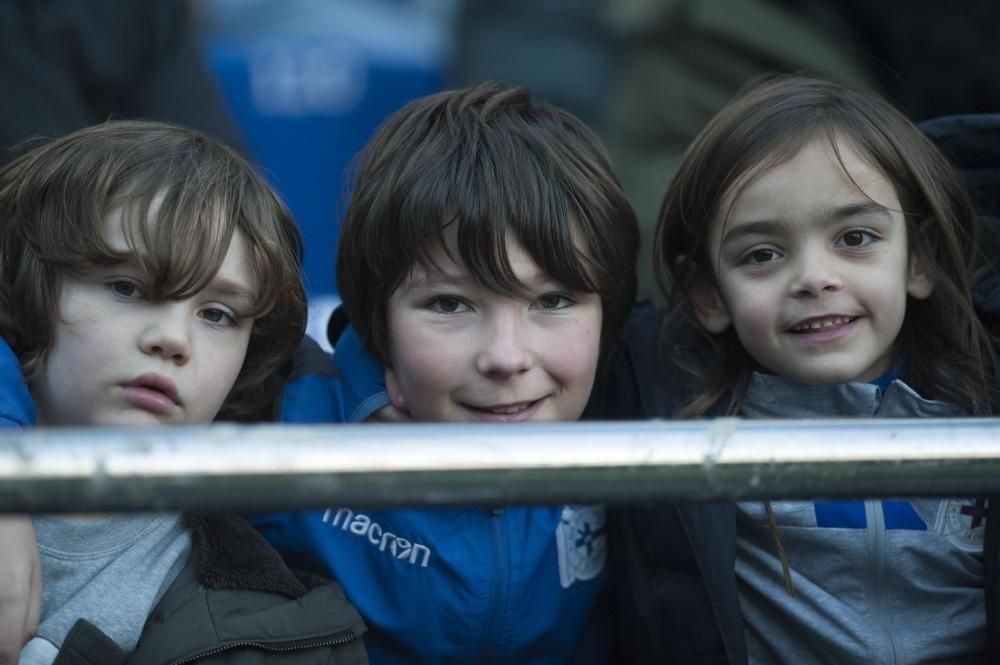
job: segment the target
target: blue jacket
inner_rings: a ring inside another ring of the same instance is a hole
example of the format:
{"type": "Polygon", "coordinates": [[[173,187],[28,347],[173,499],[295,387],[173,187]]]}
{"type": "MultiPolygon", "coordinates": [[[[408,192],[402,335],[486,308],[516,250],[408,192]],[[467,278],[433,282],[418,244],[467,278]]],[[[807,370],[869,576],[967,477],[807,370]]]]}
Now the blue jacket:
{"type": "Polygon", "coordinates": [[[26,427],[33,425],[35,420],[35,411],[33,403],[24,381],[18,360],[13,352],[4,340],[0,337],[0,429],[26,427]]]}
{"type": "MultiPolygon", "coordinates": [[[[365,639],[371,663],[518,663],[609,662],[608,641],[600,632],[597,616],[584,632],[603,588],[606,542],[603,507],[562,506],[472,507],[428,509],[368,509],[357,506],[331,506],[325,510],[257,516],[252,522],[292,565],[314,570],[338,580],[369,626],[365,639]]],[[[369,362],[352,331],[338,342],[336,355],[345,378],[342,384],[330,357],[300,352],[286,384],[281,416],[283,423],[359,421],[386,403],[381,369],[369,362]]]]}
{"type": "MultiPolygon", "coordinates": [[[[603,585],[607,541],[602,507],[521,506],[501,508],[367,510],[357,507],[333,507],[324,511],[282,513],[255,518],[255,525],[292,564],[337,578],[371,627],[365,638],[372,663],[517,663],[608,662],[609,642],[594,608],[603,585]]],[[[324,423],[360,420],[383,404],[381,370],[369,362],[351,333],[338,354],[353,380],[343,383],[331,358],[309,339],[299,347],[285,377],[280,416],[283,422],[324,423]]],[[[0,426],[30,426],[34,420],[34,408],[15,356],[0,338],[0,426]]]]}

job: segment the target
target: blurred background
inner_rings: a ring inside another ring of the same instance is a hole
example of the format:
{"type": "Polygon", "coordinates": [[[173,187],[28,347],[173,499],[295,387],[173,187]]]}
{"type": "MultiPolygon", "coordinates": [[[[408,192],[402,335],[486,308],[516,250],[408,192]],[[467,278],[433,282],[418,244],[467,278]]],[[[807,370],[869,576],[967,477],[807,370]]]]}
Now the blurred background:
{"type": "Polygon", "coordinates": [[[959,113],[1000,112],[1000,4],[991,0],[883,0],[876,3],[859,0],[187,0],[0,0],[0,79],[10,100],[0,112],[0,145],[8,147],[33,136],[51,136],[110,117],[148,117],[180,122],[207,131],[248,151],[287,200],[306,237],[305,271],[312,307],[311,335],[323,341],[326,316],[337,302],[333,260],[352,159],[381,121],[409,100],[438,90],[492,79],[528,85],[535,94],[574,112],[598,131],[639,214],[645,248],[638,269],[642,294],[653,296],[649,247],[659,199],[686,145],[714,113],[749,80],[773,71],[808,71],[863,82],[883,92],[916,120],[959,113]]]}

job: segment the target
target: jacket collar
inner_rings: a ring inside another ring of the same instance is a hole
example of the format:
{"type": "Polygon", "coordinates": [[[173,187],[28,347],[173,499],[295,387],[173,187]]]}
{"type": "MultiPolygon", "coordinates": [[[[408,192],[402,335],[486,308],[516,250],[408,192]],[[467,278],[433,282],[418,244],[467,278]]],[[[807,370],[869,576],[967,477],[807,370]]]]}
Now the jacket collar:
{"type": "Polygon", "coordinates": [[[877,385],[861,382],[826,385],[806,385],[777,375],[755,372],[742,404],[741,414],[750,418],[818,418],[841,417],[897,417],[930,418],[954,417],[964,415],[960,408],[944,402],[925,399],[900,379],[892,381],[884,391],[877,385]]]}

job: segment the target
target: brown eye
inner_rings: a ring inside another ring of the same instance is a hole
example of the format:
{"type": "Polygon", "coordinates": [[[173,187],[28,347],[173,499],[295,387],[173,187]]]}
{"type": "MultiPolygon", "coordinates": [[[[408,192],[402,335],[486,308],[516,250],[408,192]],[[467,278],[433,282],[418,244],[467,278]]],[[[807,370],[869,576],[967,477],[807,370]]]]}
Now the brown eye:
{"type": "Polygon", "coordinates": [[[536,304],[538,309],[547,310],[552,310],[563,309],[570,306],[572,302],[567,296],[560,294],[547,294],[537,299],[536,304]]]}
{"type": "Polygon", "coordinates": [[[751,263],[765,263],[776,258],[777,254],[774,250],[768,249],[759,249],[752,252],[749,256],[751,263]]]}
{"type": "Polygon", "coordinates": [[[859,231],[850,231],[844,235],[844,243],[848,246],[854,247],[862,245],[864,241],[864,235],[859,231]]]}
{"type": "Polygon", "coordinates": [[[469,307],[459,298],[447,296],[438,296],[428,303],[429,308],[437,312],[447,314],[456,314],[466,310],[469,307]]]}
{"type": "Polygon", "coordinates": [[[440,310],[446,312],[451,313],[457,311],[460,304],[458,300],[453,298],[443,298],[438,300],[438,306],[440,310]]]}
{"type": "Polygon", "coordinates": [[[876,241],[877,237],[872,232],[862,229],[852,229],[845,232],[839,239],[838,244],[844,247],[851,248],[857,248],[864,247],[876,241]]]}

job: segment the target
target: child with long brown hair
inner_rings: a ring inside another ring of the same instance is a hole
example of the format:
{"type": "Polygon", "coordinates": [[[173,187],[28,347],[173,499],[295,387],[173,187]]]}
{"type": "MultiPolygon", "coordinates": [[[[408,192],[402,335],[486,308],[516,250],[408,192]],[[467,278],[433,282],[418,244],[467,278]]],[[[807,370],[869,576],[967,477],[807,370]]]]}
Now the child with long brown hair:
{"type": "MultiPolygon", "coordinates": [[[[657,272],[670,304],[658,346],[669,367],[653,379],[636,371],[638,389],[662,416],[738,415],[749,418],[832,417],[943,417],[993,413],[996,362],[991,341],[973,306],[972,289],[980,262],[980,221],[953,166],[909,120],[879,96],[823,80],[790,75],[761,82],[717,114],[691,145],[663,200],[656,237],[657,272]]],[[[987,630],[986,604],[996,592],[996,542],[984,553],[984,502],[966,497],[941,500],[793,501],[644,507],[625,511],[618,524],[617,553],[623,639],[629,662],[872,663],[987,662],[988,643],[1000,640],[996,625],[987,630]]],[[[647,336],[625,334],[637,360],[654,352],[647,336]]]]}

